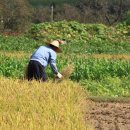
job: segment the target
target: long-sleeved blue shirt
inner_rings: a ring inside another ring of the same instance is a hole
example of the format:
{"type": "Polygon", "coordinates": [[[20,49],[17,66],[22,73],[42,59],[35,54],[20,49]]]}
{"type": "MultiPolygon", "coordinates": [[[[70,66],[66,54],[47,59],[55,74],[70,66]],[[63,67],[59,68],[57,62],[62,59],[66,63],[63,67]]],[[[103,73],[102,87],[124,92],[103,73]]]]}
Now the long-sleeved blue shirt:
{"type": "Polygon", "coordinates": [[[32,55],[30,60],[34,60],[40,62],[45,68],[49,63],[54,73],[57,74],[58,72],[58,70],[56,64],[56,52],[48,46],[40,46],[32,55]]]}

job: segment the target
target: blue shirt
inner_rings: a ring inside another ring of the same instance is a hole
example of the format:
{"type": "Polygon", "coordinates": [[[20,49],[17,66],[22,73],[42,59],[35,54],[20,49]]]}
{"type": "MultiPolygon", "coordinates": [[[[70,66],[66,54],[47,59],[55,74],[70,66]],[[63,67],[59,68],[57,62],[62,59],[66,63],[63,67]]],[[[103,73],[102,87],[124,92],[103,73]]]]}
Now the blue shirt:
{"type": "Polygon", "coordinates": [[[57,74],[58,72],[58,70],[56,64],[56,52],[48,46],[40,46],[32,55],[30,60],[34,60],[40,62],[45,68],[49,63],[54,73],[57,74]]]}

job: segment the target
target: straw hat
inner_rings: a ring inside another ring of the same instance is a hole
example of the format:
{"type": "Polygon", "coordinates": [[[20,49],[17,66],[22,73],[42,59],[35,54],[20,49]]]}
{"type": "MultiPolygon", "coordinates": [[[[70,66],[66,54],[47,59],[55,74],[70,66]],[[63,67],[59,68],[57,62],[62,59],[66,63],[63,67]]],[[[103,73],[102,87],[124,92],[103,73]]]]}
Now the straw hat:
{"type": "Polygon", "coordinates": [[[60,52],[58,53],[62,52],[62,51],[59,45],[61,43],[57,40],[55,40],[50,43],[50,44],[57,48],[56,52],[60,52]]]}

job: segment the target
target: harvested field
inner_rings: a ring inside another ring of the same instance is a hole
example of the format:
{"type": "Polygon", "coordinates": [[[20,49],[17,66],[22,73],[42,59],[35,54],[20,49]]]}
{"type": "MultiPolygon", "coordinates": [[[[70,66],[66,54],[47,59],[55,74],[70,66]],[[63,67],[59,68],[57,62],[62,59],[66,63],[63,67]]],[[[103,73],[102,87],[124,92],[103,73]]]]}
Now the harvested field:
{"type": "Polygon", "coordinates": [[[93,130],[130,130],[130,102],[128,100],[126,101],[121,102],[117,101],[118,102],[114,101],[112,102],[107,101],[103,102],[105,101],[94,101],[92,104],[92,105],[89,110],[86,114],[86,118],[87,124],[89,121],[90,125],[94,126],[93,127],[93,130]]]}

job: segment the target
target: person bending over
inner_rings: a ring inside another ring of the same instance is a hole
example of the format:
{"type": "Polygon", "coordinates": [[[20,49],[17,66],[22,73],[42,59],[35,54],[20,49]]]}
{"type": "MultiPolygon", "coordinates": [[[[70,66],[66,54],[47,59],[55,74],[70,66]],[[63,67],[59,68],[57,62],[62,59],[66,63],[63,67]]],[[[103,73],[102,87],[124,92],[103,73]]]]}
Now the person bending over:
{"type": "Polygon", "coordinates": [[[45,69],[46,68],[49,63],[50,65],[52,70],[56,76],[57,77],[60,79],[63,78],[62,74],[60,74],[57,68],[56,63],[56,53],[58,53],[62,52],[61,47],[60,49],[59,44],[65,42],[61,40],[54,40],[54,41],[49,44],[50,45],[44,46],[40,46],[32,55],[29,62],[27,70],[27,77],[28,81],[35,79],[41,81],[46,81],[47,79],[45,69]]]}

